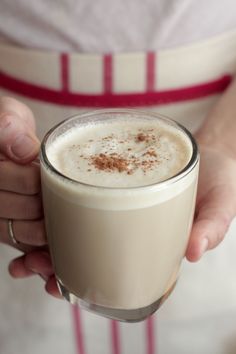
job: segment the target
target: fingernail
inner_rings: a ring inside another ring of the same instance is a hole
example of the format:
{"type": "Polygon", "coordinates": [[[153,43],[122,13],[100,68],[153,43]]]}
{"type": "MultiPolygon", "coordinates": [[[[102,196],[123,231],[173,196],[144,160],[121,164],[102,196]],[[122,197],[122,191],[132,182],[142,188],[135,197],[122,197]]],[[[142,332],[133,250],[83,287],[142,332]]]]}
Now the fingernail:
{"type": "Polygon", "coordinates": [[[22,134],[17,137],[11,147],[11,151],[13,155],[17,158],[21,158],[21,159],[29,157],[35,150],[36,144],[36,143],[31,137],[22,134]]]}

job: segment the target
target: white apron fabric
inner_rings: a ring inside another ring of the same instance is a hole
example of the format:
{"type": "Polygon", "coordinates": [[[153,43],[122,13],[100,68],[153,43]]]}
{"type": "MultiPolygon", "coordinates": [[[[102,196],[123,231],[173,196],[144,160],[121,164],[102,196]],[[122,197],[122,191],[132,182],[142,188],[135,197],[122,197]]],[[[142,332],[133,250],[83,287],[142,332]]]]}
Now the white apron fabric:
{"type": "MultiPolygon", "coordinates": [[[[0,354],[22,353],[27,354],[49,353],[54,354],[177,354],[232,354],[236,352],[236,260],[235,256],[236,244],[236,225],[232,224],[225,241],[215,250],[206,254],[200,262],[193,264],[183,261],[181,276],[174,292],[158,312],[149,320],[136,324],[122,324],[102,318],[82,310],[72,309],[70,305],[64,301],[55,300],[44,292],[42,279],[36,277],[22,280],[12,280],[7,272],[7,264],[17,252],[2,244],[0,248],[0,279],[1,283],[0,300],[0,354]]],[[[2,43],[0,47],[0,94],[14,97],[24,102],[30,106],[36,117],[38,133],[40,137],[54,124],[76,113],[100,106],[134,106],[157,111],[179,121],[193,131],[199,126],[209,110],[228,84],[236,69],[236,31],[206,41],[185,47],[153,53],[139,53],[108,55],[65,54],[21,49],[2,43]]]]}

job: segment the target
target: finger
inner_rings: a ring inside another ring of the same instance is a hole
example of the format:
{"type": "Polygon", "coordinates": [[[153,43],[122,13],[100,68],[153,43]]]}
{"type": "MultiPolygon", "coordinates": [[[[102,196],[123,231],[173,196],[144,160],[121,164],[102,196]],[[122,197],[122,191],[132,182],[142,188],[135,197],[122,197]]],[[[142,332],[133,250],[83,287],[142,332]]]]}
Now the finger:
{"type": "Polygon", "coordinates": [[[48,262],[48,259],[45,253],[45,258],[41,257],[33,252],[32,254],[25,255],[17,258],[12,261],[9,265],[9,272],[12,277],[17,278],[23,278],[38,274],[46,280],[45,288],[48,293],[53,296],[57,298],[61,299],[62,297],[58,289],[55,276],[53,275],[53,271],[50,267],[50,262],[48,262]],[[33,270],[29,269],[30,266],[33,270]]]}
{"type": "Polygon", "coordinates": [[[29,108],[23,104],[11,98],[5,97],[0,99],[0,152],[4,154],[8,157],[14,161],[18,163],[26,163],[33,160],[37,156],[39,149],[40,144],[35,134],[35,125],[33,115],[29,108]]]}
{"type": "Polygon", "coordinates": [[[198,208],[198,213],[194,223],[188,247],[186,253],[186,258],[190,261],[194,262],[199,260],[207,249],[208,250],[215,248],[223,239],[227,231],[234,216],[234,203],[229,195],[223,191],[220,192],[216,191],[208,195],[206,199],[201,202],[201,204],[198,208]]]}
{"type": "Polygon", "coordinates": [[[23,278],[35,275],[35,272],[27,268],[26,267],[24,262],[25,258],[25,256],[20,256],[22,257],[19,257],[10,262],[8,269],[10,274],[13,278],[23,278]]]}
{"type": "Polygon", "coordinates": [[[25,257],[24,263],[26,268],[30,270],[41,275],[43,279],[47,280],[46,281],[45,290],[51,295],[57,298],[62,298],[62,297],[58,289],[50,256],[48,252],[42,251],[34,251],[34,252],[27,254],[25,257]]]}
{"type": "Polygon", "coordinates": [[[41,200],[40,195],[27,196],[9,192],[0,191],[0,218],[8,219],[27,220],[32,220],[41,219],[43,215],[42,204],[41,200]]]}
{"type": "MultiPolygon", "coordinates": [[[[20,221],[14,220],[12,223],[12,227],[15,239],[20,243],[25,245],[40,246],[44,246],[46,243],[46,233],[43,219],[39,220],[33,221],[20,221]]],[[[1,242],[8,244],[12,244],[12,241],[9,236],[8,221],[4,219],[0,219],[0,228],[1,242]]]]}
{"type": "Polygon", "coordinates": [[[54,272],[50,256],[48,252],[44,251],[37,251],[37,250],[25,255],[24,264],[27,269],[36,273],[40,274],[45,278],[47,278],[54,274],[54,272]]]}
{"type": "Polygon", "coordinates": [[[24,222],[26,221],[14,221],[13,226],[14,224],[14,234],[17,241],[26,245],[40,246],[44,246],[47,243],[46,238],[46,233],[45,229],[44,220],[40,220],[24,222]]]}
{"type": "Polygon", "coordinates": [[[35,162],[25,166],[20,165],[8,160],[2,161],[0,159],[0,190],[15,192],[15,193],[31,195],[39,193],[41,188],[40,183],[40,171],[39,164],[35,162]]]}
{"type": "Polygon", "coordinates": [[[42,278],[48,280],[49,276],[53,275],[53,270],[49,254],[45,251],[33,251],[20,257],[19,257],[12,260],[9,265],[9,272],[12,277],[17,278],[22,278],[27,277],[31,275],[37,274],[41,276],[42,278]]]}
{"type": "Polygon", "coordinates": [[[48,293],[53,296],[59,299],[62,299],[62,295],[60,293],[57,285],[55,276],[51,276],[47,282],[45,288],[48,293]]]}

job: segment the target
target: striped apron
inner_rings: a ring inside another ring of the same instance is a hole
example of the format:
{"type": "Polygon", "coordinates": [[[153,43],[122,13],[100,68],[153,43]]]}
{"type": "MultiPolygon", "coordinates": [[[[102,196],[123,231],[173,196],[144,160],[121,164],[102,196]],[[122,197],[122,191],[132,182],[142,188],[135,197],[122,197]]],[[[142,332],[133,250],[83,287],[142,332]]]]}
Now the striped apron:
{"type": "MultiPolygon", "coordinates": [[[[82,310],[65,302],[53,299],[44,292],[42,280],[35,277],[18,281],[11,279],[7,272],[7,264],[18,252],[4,245],[0,246],[0,277],[1,281],[0,302],[0,354],[22,353],[27,354],[49,353],[54,354],[226,354],[236,352],[236,331],[235,327],[236,311],[236,261],[235,254],[236,240],[232,237],[236,230],[236,225],[232,224],[226,241],[213,252],[206,255],[196,265],[184,262],[180,279],[174,292],[159,311],[144,322],[133,324],[120,323],[100,317],[82,310]]],[[[36,118],[38,135],[40,139],[50,127],[69,116],[95,108],[108,107],[134,107],[147,110],[153,110],[179,121],[192,131],[196,130],[221,93],[227,88],[236,70],[236,30],[208,40],[191,45],[157,52],[93,55],[74,53],[70,54],[35,50],[27,50],[5,43],[0,43],[0,95],[12,96],[26,103],[33,111],[36,118]]]]}

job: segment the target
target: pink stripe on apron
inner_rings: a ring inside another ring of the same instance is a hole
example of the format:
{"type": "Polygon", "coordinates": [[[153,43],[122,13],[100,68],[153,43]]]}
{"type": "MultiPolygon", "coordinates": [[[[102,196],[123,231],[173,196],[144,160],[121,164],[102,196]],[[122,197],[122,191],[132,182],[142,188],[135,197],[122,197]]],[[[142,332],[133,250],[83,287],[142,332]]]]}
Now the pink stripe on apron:
{"type": "Polygon", "coordinates": [[[113,72],[112,68],[113,64],[113,59],[111,54],[106,54],[108,55],[104,55],[103,60],[103,71],[104,89],[104,93],[109,95],[110,94],[112,93],[113,87],[113,72]]]}
{"type": "Polygon", "coordinates": [[[154,52],[148,52],[146,58],[146,91],[149,92],[154,92],[155,90],[155,79],[154,81],[155,75],[155,56],[156,56],[154,52]]]}
{"type": "Polygon", "coordinates": [[[150,316],[146,321],[146,336],[147,350],[146,354],[152,354],[156,353],[157,354],[157,351],[155,347],[155,341],[157,337],[157,330],[158,329],[154,328],[154,316],[150,316]]]}
{"type": "Polygon", "coordinates": [[[114,320],[112,320],[110,321],[111,337],[111,353],[114,354],[121,354],[121,341],[119,329],[119,322],[114,320]]]}
{"type": "MultiPolygon", "coordinates": [[[[156,316],[151,316],[145,320],[144,333],[146,344],[146,348],[144,354],[158,354],[156,343],[157,341],[157,329],[155,323],[156,316]]],[[[78,306],[72,306],[72,312],[74,320],[75,335],[77,347],[77,354],[85,354],[85,339],[83,335],[83,331],[80,312],[78,306]]],[[[122,354],[122,338],[120,334],[120,322],[113,320],[107,320],[110,321],[110,336],[111,354],[122,354]]],[[[90,340],[93,340],[92,336],[90,340]]]]}
{"type": "Polygon", "coordinates": [[[68,54],[66,53],[62,53],[60,57],[61,63],[61,75],[62,91],[64,92],[68,92],[69,90],[69,61],[68,54]]]}
{"type": "Polygon", "coordinates": [[[84,341],[83,329],[82,327],[81,316],[79,307],[77,305],[73,305],[71,306],[73,321],[74,329],[76,345],[77,354],[86,354],[85,350],[84,341]]]}

